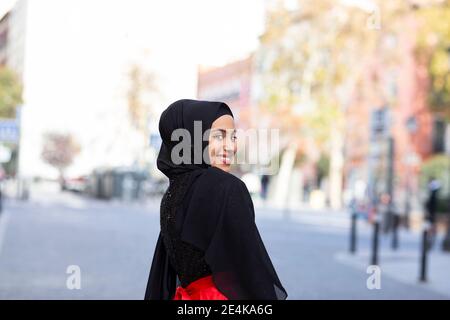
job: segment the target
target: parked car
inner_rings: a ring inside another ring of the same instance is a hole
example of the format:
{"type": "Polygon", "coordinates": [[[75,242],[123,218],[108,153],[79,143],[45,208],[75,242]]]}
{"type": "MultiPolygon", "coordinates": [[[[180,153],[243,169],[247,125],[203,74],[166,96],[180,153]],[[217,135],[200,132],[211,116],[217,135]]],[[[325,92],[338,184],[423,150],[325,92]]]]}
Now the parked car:
{"type": "Polygon", "coordinates": [[[84,192],[86,188],[87,184],[88,178],[87,176],[80,176],[76,177],[68,178],[63,178],[61,182],[61,189],[65,191],[82,192],[84,192]]]}
{"type": "Polygon", "coordinates": [[[149,175],[147,171],[139,169],[126,167],[117,167],[115,168],[103,168],[95,169],[89,177],[89,180],[87,188],[87,193],[93,197],[105,199],[117,198],[122,199],[128,199],[128,200],[141,198],[144,194],[144,185],[149,179],[149,175]]]}

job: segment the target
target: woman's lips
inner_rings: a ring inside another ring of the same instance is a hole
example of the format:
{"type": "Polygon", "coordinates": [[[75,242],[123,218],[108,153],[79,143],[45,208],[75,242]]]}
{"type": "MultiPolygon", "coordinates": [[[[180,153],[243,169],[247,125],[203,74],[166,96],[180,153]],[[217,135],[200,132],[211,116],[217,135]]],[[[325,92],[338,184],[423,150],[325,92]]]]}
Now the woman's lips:
{"type": "Polygon", "coordinates": [[[224,164],[231,164],[231,157],[224,155],[219,155],[218,158],[219,158],[221,163],[224,164]]]}

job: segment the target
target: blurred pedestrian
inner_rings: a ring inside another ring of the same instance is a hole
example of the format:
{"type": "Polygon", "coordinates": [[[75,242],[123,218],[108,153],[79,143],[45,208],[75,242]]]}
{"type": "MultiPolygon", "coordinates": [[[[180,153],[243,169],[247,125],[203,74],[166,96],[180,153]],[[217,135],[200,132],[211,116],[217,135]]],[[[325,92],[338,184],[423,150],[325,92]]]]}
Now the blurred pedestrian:
{"type": "Polygon", "coordinates": [[[5,170],[4,170],[2,165],[0,163],[0,214],[2,213],[3,209],[3,182],[6,178],[6,174],[5,170]]]}
{"type": "Polygon", "coordinates": [[[434,177],[430,177],[427,187],[428,191],[428,197],[425,204],[426,210],[425,220],[430,224],[429,235],[429,249],[433,246],[435,240],[436,234],[436,219],[437,207],[438,193],[441,187],[441,182],[434,177]]]}
{"type": "Polygon", "coordinates": [[[263,174],[261,178],[261,196],[265,201],[267,197],[268,187],[270,176],[265,174],[263,174]]]}

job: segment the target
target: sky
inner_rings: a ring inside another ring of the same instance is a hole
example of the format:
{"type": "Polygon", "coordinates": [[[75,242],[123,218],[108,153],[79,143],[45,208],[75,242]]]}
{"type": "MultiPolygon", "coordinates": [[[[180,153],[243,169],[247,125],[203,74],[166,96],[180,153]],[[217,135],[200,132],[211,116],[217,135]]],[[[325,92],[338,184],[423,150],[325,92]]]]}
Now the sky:
{"type": "MultiPolygon", "coordinates": [[[[162,95],[157,106],[163,108],[178,98],[196,98],[197,65],[222,65],[239,58],[245,57],[258,46],[258,36],[263,32],[264,10],[264,0],[192,0],[188,1],[178,0],[150,1],[144,0],[28,0],[31,13],[27,20],[28,26],[26,70],[24,98],[27,111],[22,116],[24,143],[21,167],[33,172],[42,172],[47,168],[38,162],[42,132],[50,130],[63,130],[73,133],[82,144],[85,151],[79,155],[74,171],[85,172],[96,158],[101,165],[106,153],[109,162],[128,163],[134,149],[139,150],[138,140],[124,133],[129,132],[123,120],[126,115],[126,70],[134,61],[158,75],[158,86],[162,95]],[[130,145],[130,141],[136,141],[136,145],[130,145]]],[[[16,0],[0,0],[0,17],[16,0]]]]}
{"type": "MultiPolygon", "coordinates": [[[[185,40],[196,60],[206,65],[220,65],[244,56],[253,50],[258,45],[258,36],[262,33],[264,14],[264,0],[192,0],[188,1],[178,0],[161,0],[157,1],[139,0],[119,0],[106,2],[102,0],[89,0],[93,7],[106,5],[109,16],[120,16],[121,24],[127,27],[142,24],[141,32],[145,36],[147,26],[157,26],[158,32],[155,37],[168,37],[179,34],[186,34],[185,40]]],[[[18,0],[0,0],[0,17],[4,14],[18,0]]],[[[139,38],[139,33],[134,33],[133,38],[139,38]]],[[[173,48],[177,47],[177,43],[173,43],[173,48]]],[[[133,28],[134,32],[139,29],[133,28]]],[[[80,0],[79,3],[87,1],[80,0]]]]}

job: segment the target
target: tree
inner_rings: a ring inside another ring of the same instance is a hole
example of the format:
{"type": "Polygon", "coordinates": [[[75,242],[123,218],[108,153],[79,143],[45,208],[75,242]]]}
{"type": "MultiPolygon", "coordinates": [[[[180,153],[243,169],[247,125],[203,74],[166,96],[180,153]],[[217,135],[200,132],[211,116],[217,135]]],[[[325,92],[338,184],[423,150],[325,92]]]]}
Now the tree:
{"type": "Polygon", "coordinates": [[[416,9],[420,27],[416,49],[417,58],[427,67],[429,78],[428,102],[433,112],[442,117],[448,122],[450,122],[450,1],[436,1],[429,5],[425,6],[418,6],[416,9]]]}
{"type": "MultiPolygon", "coordinates": [[[[16,107],[22,103],[22,86],[16,74],[4,65],[0,65],[0,118],[7,118],[11,119],[16,117],[16,107]]],[[[3,164],[3,166],[7,174],[15,176],[17,169],[17,145],[10,143],[4,143],[12,152],[11,160],[3,164]]]]}
{"type": "Polygon", "coordinates": [[[129,85],[127,94],[128,108],[131,121],[134,127],[143,133],[148,134],[148,123],[149,117],[154,115],[153,109],[149,101],[150,99],[150,95],[158,93],[158,89],[156,83],[156,78],[154,74],[147,71],[144,68],[137,64],[132,64],[128,73],[129,85]]]}
{"type": "Polygon", "coordinates": [[[67,167],[71,165],[75,157],[80,151],[80,146],[75,140],[73,136],[69,134],[64,134],[51,132],[44,135],[44,142],[42,151],[41,156],[44,161],[58,170],[60,179],[64,179],[64,172],[67,167]]]}
{"type": "MultiPolygon", "coordinates": [[[[422,37],[430,39],[428,28],[439,34],[440,39],[447,39],[450,31],[448,14],[444,10],[449,1],[437,0],[386,1],[374,0],[366,3],[366,7],[362,4],[347,4],[330,0],[308,1],[304,0],[290,1],[288,6],[281,0],[269,10],[266,26],[266,32],[260,37],[264,61],[259,63],[266,75],[263,78],[263,96],[260,104],[272,112],[283,134],[292,140],[299,139],[303,140],[312,139],[314,143],[313,151],[319,150],[320,154],[329,155],[330,193],[332,207],[340,207],[343,155],[343,144],[345,133],[346,109],[353,90],[357,90],[360,97],[374,97],[380,105],[396,106],[396,94],[389,91],[384,78],[374,76],[370,88],[359,88],[358,85],[367,69],[374,62],[387,70],[395,70],[402,58],[396,42],[405,27],[405,20],[424,17],[423,25],[430,25],[422,31],[429,34],[422,37]],[[281,112],[286,112],[287,121],[277,115],[281,112]],[[298,118],[299,126],[292,126],[293,118],[298,118]]],[[[431,75],[437,89],[431,96],[437,108],[448,110],[450,73],[446,67],[449,62],[449,56],[443,52],[448,48],[448,40],[443,40],[440,45],[441,52],[425,44],[423,51],[434,58],[430,62],[431,75]]],[[[304,150],[310,161],[317,161],[317,157],[311,157],[312,151],[304,150]]]]}
{"type": "MultiPolygon", "coordinates": [[[[131,123],[136,130],[141,134],[145,143],[147,143],[149,136],[149,122],[151,117],[156,117],[156,113],[152,106],[150,96],[158,93],[158,89],[156,83],[156,75],[146,70],[141,66],[136,63],[130,66],[128,73],[128,86],[127,95],[128,111],[131,123]]],[[[145,162],[145,159],[140,161],[145,162]]]]}
{"type": "Polygon", "coordinates": [[[18,78],[13,71],[8,68],[4,66],[0,65],[0,118],[14,118],[16,106],[22,103],[22,87],[18,78]]]}
{"type": "MultiPolygon", "coordinates": [[[[428,102],[431,109],[437,116],[443,119],[450,125],[450,0],[442,0],[440,1],[434,1],[430,4],[416,7],[417,15],[421,26],[416,47],[416,53],[417,57],[427,69],[429,79],[428,102]]],[[[433,158],[433,164],[440,162],[441,174],[445,169],[447,172],[447,190],[450,191],[450,165],[449,163],[450,159],[448,155],[439,155],[433,158]]],[[[448,220],[447,233],[443,241],[442,246],[443,250],[450,251],[450,217],[448,220]]],[[[450,216],[450,195],[447,191],[447,211],[450,216]]]]}
{"type": "Polygon", "coordinates": [[[268,12],[266,31],[261,37],[262,67],[264,92],[260,102],[261,106],[273,114],[276,126],[281,128],[281,134],[287,137],[287,145],[294,145],[302,149],[296,154],[308,156],[310,162],[317,162],[321,155],[329,156],[330,189],[331,203],[333,207],[340,207],[343,162],[344,108],[350,90],[362,71],[364,53],[372,51],[376,42],[374,32],[365,28],[367,18],[367,14],[358,9],[337,4],[330,0],[322,0],[311,2],[298,0],[296,6],[287,8],[280,2],[268,12]],[[284,113],[286,117],[279,117],[284,113]]]}

